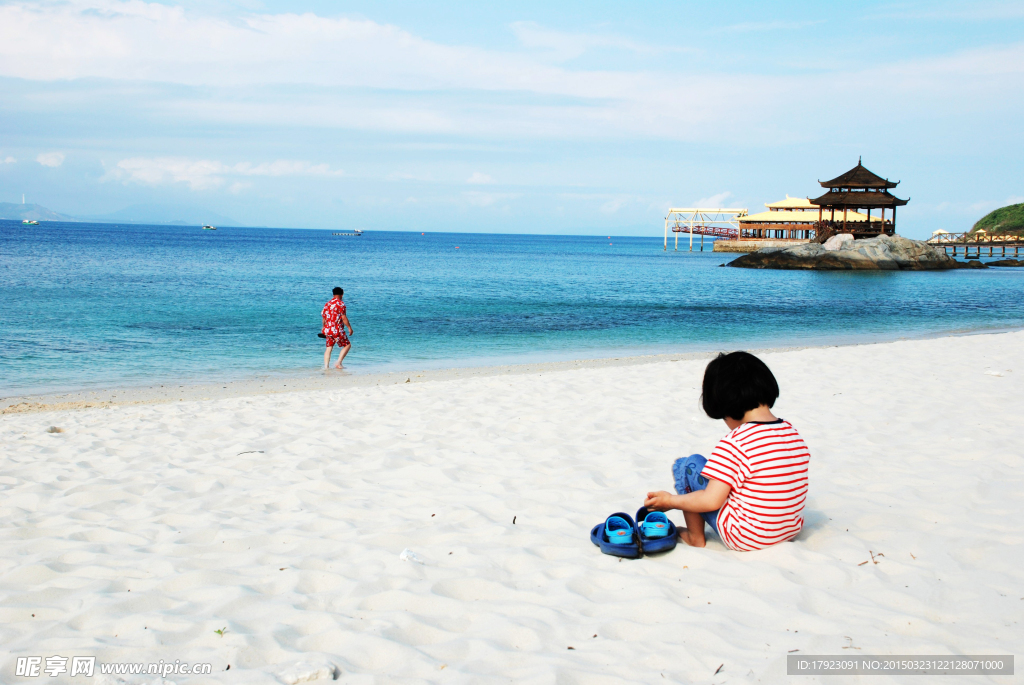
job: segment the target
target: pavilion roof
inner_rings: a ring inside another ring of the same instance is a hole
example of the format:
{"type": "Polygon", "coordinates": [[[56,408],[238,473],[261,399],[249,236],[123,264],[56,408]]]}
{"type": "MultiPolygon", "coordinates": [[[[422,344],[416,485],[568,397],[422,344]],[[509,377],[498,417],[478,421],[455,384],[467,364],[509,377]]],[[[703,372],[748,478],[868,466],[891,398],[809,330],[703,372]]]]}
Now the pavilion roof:
{"type": "Polygon", "coordinates": [[[877,175],[865,168],[859,159],[856,167],[833,179],[823,182],[819,181],[821,186],[827,188],[895,188],[899,182],[892,182],[877,175]]]}
{"type": "MultiPolygon", "coordinates": [[[[806,224],[814,224],[818,222],[818,212],[796,211],[770,211],[749,215],[738,218],[739,223],[743,225],[754,223],[806,224]]],[[[868,215],[853,211],[849,211],[846,219],[851,222],[866,221],[868,215]]]]}
{"type": "Polygon", "coordinates": [[[902,206],[906,205],[909,201],[898,198],[885,191],[841,191],[831,190],[822,196],[809,200],[812,204],[823,207],[838,206],[869,208],[876,208],[902,206]]]}
{"type": "Polygon", "coordinates": [[[817,209],[817,206],[811,204],[808,198],[792,198],[787,194],[786,199],[771,203],[765,203],[765,206],[770,209],[817,209]]]}

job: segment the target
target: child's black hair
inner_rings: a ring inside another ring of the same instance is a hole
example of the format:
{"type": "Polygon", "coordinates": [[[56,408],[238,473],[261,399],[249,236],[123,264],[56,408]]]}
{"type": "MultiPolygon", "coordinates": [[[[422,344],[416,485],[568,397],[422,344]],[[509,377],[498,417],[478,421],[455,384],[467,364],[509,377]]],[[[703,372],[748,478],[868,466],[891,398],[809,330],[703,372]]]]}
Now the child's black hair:
{"type": "Polygon", "coordinates": [[[340,287],[334,287],[331,294],[335,295],[342,296],[344,292],[342,288],[340,287]]]}
{"type": "Polygon", "coordinates": [[[721,353],[707,365],[703,379],[701,401],[704,410],[711,419],[722,419],[727,417],[738,420],[742,419],[746,412],[763,405],[772,407],[779,395],[779,388],[775,378],[765,363],[750,353],[738,351],[727,354],[721,353]]]}

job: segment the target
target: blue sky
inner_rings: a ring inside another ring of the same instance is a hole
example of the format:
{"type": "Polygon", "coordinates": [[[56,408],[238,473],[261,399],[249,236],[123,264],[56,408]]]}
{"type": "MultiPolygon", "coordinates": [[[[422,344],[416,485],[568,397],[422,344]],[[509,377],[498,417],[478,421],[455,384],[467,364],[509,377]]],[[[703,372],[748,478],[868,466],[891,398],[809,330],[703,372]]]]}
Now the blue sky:
{"type": "Polygon", "coordinates": [[[819,193],[817,182],[846,171],[862,154],[866,167],[901,182],[896,194],[912,200],[900,213],[900,233],[921,238],[937,228],[960,231],[992,208],[1024,200],[1024,3],[624,3],[201,2],[72,1],[0,3],[0,201],[28,200],[74,216],[104,215],[137,205],[194,208],[250,225],[335,228],[659,235],[667,207],[703,204],[761,209],[764,202],[819,193]]]}

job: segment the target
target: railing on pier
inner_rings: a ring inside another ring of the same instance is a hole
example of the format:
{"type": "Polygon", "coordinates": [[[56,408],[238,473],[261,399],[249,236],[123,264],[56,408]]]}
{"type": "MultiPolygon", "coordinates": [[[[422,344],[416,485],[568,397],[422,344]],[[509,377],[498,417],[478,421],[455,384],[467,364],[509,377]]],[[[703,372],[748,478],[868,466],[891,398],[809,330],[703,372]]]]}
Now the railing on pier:
{"type": "Polygon", "coordinates": [[[696,226],[681,225],[677,222],[671,229],[673,233],[692,233],[698,235],[705,235],[732,239],[736,239],[738,235],[738,229],[732,228],[710,226],[694,225],[696,226]]]}
{"type": "Polygon", "coordinates": [[[1019,250],[1024,248],[1024,236],[998,234],[992,235],[982,232],[971,233],[967,232],[954,233],[942,231],[936,231],[926,242],[934,247],[941,249],[946,252],[952,251],[954,257],[960,252],[966,257],[972,249],[979,258],[984,248],[988,247],[988,256],[995,256],[996,250],[1000,250],[1000,254],[1004,257],[1008,254],[1007,250],[1012,248],[1014,257],[1019,255],[1019,250]]]}
{"type": "Polygon", "coordinates": [[[675,236],[675,249],[678,250],[678,237],[680,233],[689,233],[689,250],[693,251],[693,235],[701,235],[701,250],[703,250],[704,236],[727,238],[735,238],[739,232],[738,218],[747,215],[747,208],[670,208],[665,219],[665,229],[664,248],[667,252],[669,229],[675,236]]]}

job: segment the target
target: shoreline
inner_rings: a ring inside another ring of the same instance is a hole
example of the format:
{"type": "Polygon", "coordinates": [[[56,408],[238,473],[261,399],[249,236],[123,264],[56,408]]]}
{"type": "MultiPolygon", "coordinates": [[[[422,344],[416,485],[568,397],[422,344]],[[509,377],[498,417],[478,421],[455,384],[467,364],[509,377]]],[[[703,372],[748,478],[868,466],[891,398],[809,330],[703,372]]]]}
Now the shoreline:
{"type": "MultiPolygon", "coordinates": [[[[301,392],[339,390],[354,388],[525,374],[644,365],[665,362],[709,359],[723,350],[704,350],[691,352],[625,355],[572,360],[525,362],[474,366],[358,372],[316,369],[305,375],[256,376],[251,378],[226,381],[167,383],[156,385],[122,386],[61,392],[31,393],[0,397],[0,415],[104,408],[108,407],[213,400],[301,392]]],[[[1019,327],[994,330],[949,331],[933,334],[837,344],[776,346],[745,348],[753,354],[766,354],[814,349],[831,349],[891,344],[897,342],[971,336],[1008,334],[1024,330],[1019,327]]]]}
{"type": "MultiPolygon", "coordinates": [[[[264,377],[215,383],[167,384],[156,386],[117,387],[104,389],[5,397],[0,399],[0,415],[21,413],[100,408],[114,406],[170,403],[180,401],[200,401],[288,393],[343,389],[497,376],[641,365],[661,362],[709,358],[718,352],[695,352],[689,353],[650,355],[497,365],[364,373],[330,370],[326,372],[318,369],[307,376],[264,377]]],[[[806,349],[800,347],[770,348],[776,351],[806,349]]]]}

